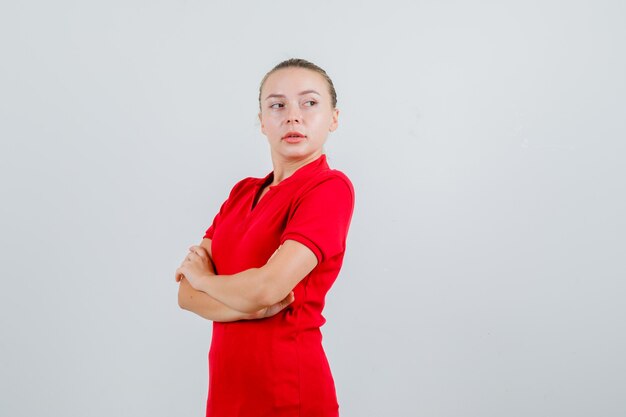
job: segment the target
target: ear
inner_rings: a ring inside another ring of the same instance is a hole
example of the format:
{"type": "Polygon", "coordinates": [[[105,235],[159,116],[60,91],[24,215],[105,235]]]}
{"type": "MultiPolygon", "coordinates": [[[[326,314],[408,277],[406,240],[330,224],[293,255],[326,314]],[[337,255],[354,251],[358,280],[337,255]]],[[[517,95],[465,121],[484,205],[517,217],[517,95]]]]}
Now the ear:
{"type": "Polygon", "coordinates": [[[260,111],[258,114],[258,116],[259,120],[261,129],[261,131],[265,136],[265,132],[264,125],[262,119],[262,115],[260,111]]]}
{"type": "Polygon", "coordinates": [[[330,132],[332,132],[336,130],[338,126],[338,123],[339,109],[336,108],[333,110],[331,122],[329,129],[330,132]]]}

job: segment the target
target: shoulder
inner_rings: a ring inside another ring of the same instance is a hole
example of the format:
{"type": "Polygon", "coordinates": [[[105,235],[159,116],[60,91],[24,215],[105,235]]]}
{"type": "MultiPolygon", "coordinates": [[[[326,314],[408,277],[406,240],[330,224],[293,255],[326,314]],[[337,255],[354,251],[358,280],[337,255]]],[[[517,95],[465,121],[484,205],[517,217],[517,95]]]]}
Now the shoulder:
{"type": "Polygon", "coordinates": [[[347,175],[340,171],[335,169],[331,169],[320,172],[311,178],[303,188],[304,192],[316,189],[345,189],[354,197],[354,187],[347,175]]]}
{"type": "Polygon", "coordinates": [[[329,175],[332,180],[336,182],[340,182],[344,184],[349,190],[352,196],[354,197],[354,189],[353,185],[351,181],[346,174],[338,170],[330,170],[330,174],[329,175]]]}
{"type": "Polygon", "coordinates": [[[314,199],[327,204],[343,201],[350,205],[354,204],[355,193],[353,185],[348,176],[338,170],[331,169],[319,172],[310,178],[302,186],[296,196],[296,201],[314,199]]]}
{"type": "Polygon", "coordinates": [[[251,177],[247,177],[237,182],[231,189],[227,197],[223,202],[221,210],[227,210],[234,205],[238,204],[237,202],[243,200],[248,197],[260,180],[257,178],[251,177]]]}
{"type": "Polygon", "coordinates": [[[258,183],[263,180],[258,178],[252,177],[246,177],[235,184],[232,188],[229,194],[229,198],[235,198],[239,195],[244,194],[251,190],[253,188],[258,185],[258,183]]]}

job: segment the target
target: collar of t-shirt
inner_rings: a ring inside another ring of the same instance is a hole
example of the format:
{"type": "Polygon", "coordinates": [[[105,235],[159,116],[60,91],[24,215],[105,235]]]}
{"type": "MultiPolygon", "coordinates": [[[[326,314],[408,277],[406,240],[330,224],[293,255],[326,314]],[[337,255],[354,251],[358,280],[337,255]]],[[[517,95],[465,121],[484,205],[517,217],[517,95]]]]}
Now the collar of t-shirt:
{"type": "MultiPolygon", "coordinates": [[[[282,187],[300,179],[308,178],[316,172],[329,169],[326,159],[326,155],[322,154],[319,158],[299,168],[290,176],[286,178],[276,185],[269,187],[273,189],[282,187]]],[[[262,188],[273,181],[273,171],[260,180],[259,178],[259,184],[262,188]]]]}

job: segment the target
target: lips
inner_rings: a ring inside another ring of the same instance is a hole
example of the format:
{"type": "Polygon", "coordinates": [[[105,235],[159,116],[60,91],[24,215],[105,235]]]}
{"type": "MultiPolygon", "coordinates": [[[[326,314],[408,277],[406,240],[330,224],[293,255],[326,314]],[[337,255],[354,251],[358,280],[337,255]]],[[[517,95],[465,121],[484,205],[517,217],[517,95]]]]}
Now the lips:
{"type": "Polygon", "coordinates": [[[287,132],[282,138],[283,139],[290,139],[294,140],[299,138],[303,138],[307,137],[303,134],[299,132],[295,131],[289,131],[291,132],[287,132]]]}

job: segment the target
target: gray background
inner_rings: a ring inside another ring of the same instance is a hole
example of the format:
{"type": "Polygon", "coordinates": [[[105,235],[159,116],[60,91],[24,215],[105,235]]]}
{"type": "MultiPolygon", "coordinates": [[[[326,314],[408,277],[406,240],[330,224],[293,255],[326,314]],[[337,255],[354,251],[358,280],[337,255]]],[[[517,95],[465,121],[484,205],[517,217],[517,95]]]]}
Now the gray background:
{"type": "Polygon", "coordinates": [[[340,126],[326,145],[330,166],[343,170],[353,182],[358,196],[344,268],[327,301],[324,342],[334,373],[343,416],[626,416],[625,255],[626,7],[623,1],[330,2],[122,1],[4,1],[0,7],[0,151],[1,293],[0,416],[204,416],[210,323],[178,308],[173,273],[190,245],[198,242],[233,184],[245,176],[265,176],[271,169],[268,147],[256,121],[259,79],[277,62],[296,55],[320,64],[333,78],[339,93],[340,126]]]}

